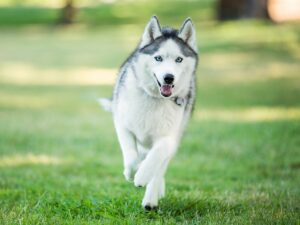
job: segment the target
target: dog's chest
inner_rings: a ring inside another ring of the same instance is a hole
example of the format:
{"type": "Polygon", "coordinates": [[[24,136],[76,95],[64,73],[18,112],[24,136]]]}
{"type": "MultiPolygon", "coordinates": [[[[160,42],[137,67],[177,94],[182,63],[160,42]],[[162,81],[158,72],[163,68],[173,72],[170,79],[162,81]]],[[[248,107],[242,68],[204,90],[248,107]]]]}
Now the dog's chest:
{"type": "Polygon", "coordinates": [[[139,142],[146,145],[151,145],[152,142],[159,137],[169,135],[175,134],[178,132],[183,116],[183,107],[177,105],[171,100],[160,99],[149,97],[142,93],[135,93],[132,95],[128,95],[120,99],[118,106],[119,118],[122,122],[136,137],[139,142]]]}

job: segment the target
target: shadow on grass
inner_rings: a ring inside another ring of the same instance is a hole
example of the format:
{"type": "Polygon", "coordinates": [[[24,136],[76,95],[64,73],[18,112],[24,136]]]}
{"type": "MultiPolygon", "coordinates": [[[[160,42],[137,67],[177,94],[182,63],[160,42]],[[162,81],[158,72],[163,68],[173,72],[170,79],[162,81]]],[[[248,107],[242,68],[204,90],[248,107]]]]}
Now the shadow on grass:
{"type": "Polygon", "coordinates": [[[200,198],[180,197],[181,198],[175,197],[170,197],[163,200],[160,206],[160,210],[158,212],[159,215],[165,217],[173,218],[177,221],[189,221],[198,220],[204,217],[209,216],[214,216],[222,214],[240,215],[243,211],[243,206],[239,202],[233,203],[235,204],[229,203],[223,202],[223,201],[211,198],[200,198]]]}

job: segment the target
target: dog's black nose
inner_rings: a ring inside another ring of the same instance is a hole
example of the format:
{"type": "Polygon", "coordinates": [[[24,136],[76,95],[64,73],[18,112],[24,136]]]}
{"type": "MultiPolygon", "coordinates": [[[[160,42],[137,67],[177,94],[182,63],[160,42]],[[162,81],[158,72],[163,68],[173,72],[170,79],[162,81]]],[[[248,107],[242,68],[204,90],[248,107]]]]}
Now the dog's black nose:
{"type": "Polygon", "coordinates": [[[172,84],[174,80],[174,75],[170,74],[167,74],[164,76],[164,80],[166,84],[172,84]]]}

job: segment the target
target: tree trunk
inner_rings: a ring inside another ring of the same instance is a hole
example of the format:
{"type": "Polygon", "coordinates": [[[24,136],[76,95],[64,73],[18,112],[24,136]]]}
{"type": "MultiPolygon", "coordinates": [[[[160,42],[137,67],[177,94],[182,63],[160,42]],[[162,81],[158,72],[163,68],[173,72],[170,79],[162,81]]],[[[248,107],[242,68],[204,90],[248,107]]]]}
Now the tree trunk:
{"type": "Polygon", "coordinates": [[[217,5],[217,16],[219,20],[230,20],[246,18],[268,18],[267,4],[267,0],[218,0],[217,5]]]}
{"type": "Polygon", "coordinates": [[[73,0],[66,0],[65,5],[62,10],[62,14],[61,21],[59,21],[63,24],[70,24],[74,22],[75,14],[76,14],[76,10],[73,4],[73,0]]]}

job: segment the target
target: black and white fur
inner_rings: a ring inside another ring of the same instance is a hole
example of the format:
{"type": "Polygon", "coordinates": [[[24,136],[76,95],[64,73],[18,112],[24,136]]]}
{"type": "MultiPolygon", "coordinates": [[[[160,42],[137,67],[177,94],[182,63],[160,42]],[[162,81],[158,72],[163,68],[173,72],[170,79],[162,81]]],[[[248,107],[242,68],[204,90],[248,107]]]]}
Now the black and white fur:
{"type": "Polygon", "coordinates": [[[112,100],[100,99],[101,103],[107,111],[112,111],[114,123],[123,154],[124,168],[124,176],[129,181],[133,181],[135,186],[140,187],[146,186],[146,191],[141,205],[148,210],[156,208],[159,200],[165,195],[165,175],[169,162],[176,152],[194,104],[196,87],[195,78],[195,72],[198,60],[196,41],[196,34],[191,19],[186,19],[180,29],[165,28],[161,29],[158,19],[154,16],[150,20],[145,29],[140,43],[136,49],[121,67],[114,91],[112,100]]]}

